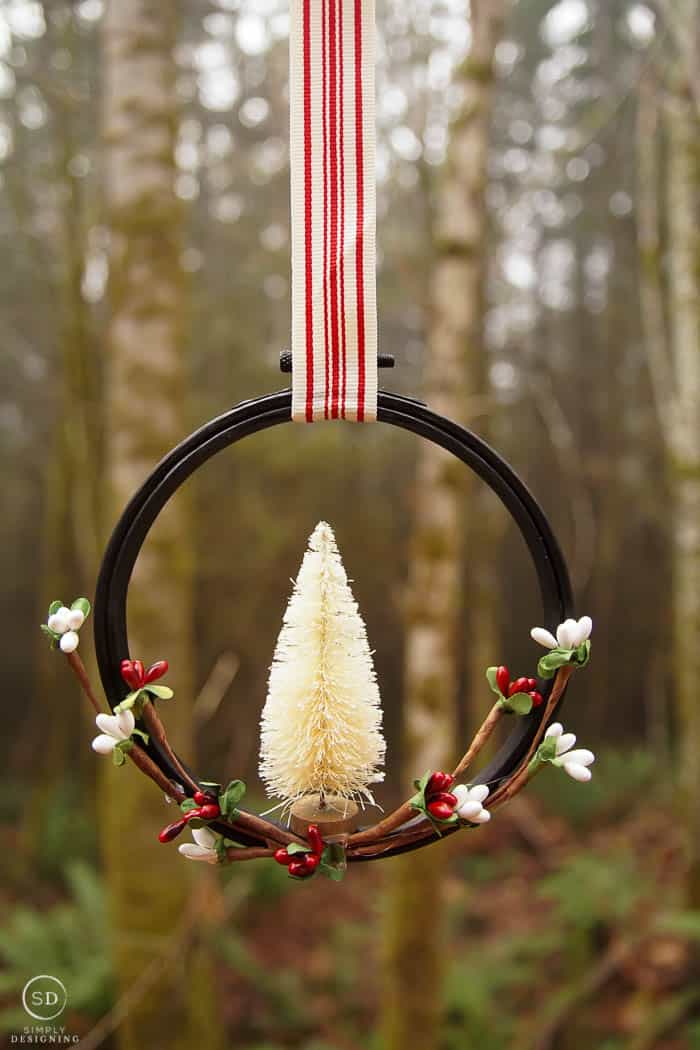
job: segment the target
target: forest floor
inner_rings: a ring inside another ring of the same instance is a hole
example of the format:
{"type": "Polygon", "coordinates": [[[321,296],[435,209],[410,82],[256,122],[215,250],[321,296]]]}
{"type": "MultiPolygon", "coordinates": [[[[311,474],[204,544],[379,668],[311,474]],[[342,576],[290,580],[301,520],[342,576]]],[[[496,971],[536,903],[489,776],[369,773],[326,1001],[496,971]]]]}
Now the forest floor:
{"type": "MultiPolygon", "coordinates": [[[[660,796],[653,761],[643,753],[601,756],[593,782],[584,789],[559,774],[556,786],[544,776],[485,827],[432,846],[436,863],[445,867],[447,965],[441,1050],[506,1050],[700,1050],[699,914],[681,910],[682,852],[670,801],[660,796]]],[[[353,866],[341,884],[318,877],[307,883],[296,883],[276,864],[257,862],[216,875],[206,868],[219,917],[206,934],[217,962],[224,1022],[236,1048],[253,1050],[380,1050],[379,1021],[382,992],[381,939],[387,871],[391,863],[353,866]]],[[[114,985],[104,931],[105,893],[86,839],[86,857],[73,859],[58,881],[47,868],[31,901],[24,898],[15,849],[4,883],[10,890],[0,903],[7,920],[0,930],[0,951],[5,971],[0,989],[5,1007],[0,1019],[6,1031],[18,1023],[16,986],[36,958],[50,958],[82,991],[71,1018],[73,1029],[84,1034],[112,1006],[114,985]],[[64,942],[80,928],[79,944],[64,942]]],[[[81,828],[72,828],[73,841],[81,841],[81,828]]]]}

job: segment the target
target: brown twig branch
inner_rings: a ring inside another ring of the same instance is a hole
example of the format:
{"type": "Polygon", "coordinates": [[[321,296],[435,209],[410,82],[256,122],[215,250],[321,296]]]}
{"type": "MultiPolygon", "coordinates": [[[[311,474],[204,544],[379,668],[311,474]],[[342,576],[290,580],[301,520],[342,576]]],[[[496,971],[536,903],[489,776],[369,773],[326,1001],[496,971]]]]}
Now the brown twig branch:
{"type": "Polygon", "coordinates": [[[221,821],[234,832],[238,829],[259,838],[262,842],[280,845],[287,845],[291,843],[306,843],[304,838],[263,818],[251,813],[239,811],[235,819],[231,822],[221,821]]]}
{"type": "Polygon", "coordinates": [[[241,861],[266,858],[271,858],[274,854],[274,850],[270,848],[260,848],[254,847],[250,848],[230,847],[226,849],[226,858],[229,863],[241,861]]]}
{"type": "Polygon", "coordinates": [[[83,691],[97,714],[103,713],[103,708],[96,696],[92,688],[86,668],[81,658],[76,650],[66,655],[67,661],[77,678],[83,691]]]}
{"type": "Polygon", "coordinates": [[[193,793],[199,790],[199,785],[188,773],[177,756],[172,749],[166,737],[165,729],[153,702],[147,700],[143,705],[142,718],[150,737],[158,743],[176,770],[183,784],[193,793]]]}
{"type": "Polygon", "coordinates": [[[391,850],[407,846],[433,838],[436,834],[429,820],[425,819],[410,828],[383,836],[375,842],[353,845],[348,841],[347,852],[348,859],[355,857],[377,857],[391,850]]]}
{"type": "Polygon", "coordinates": [[[128,752],[128,756],[139,769],[159,786],[165,794],[179,804],[186,796],[185,792],[179,789],[160,769],[140,745],[134,743],[128,752]]]}
{"type": "Polygon", "coordinates": [[[389,833],[395,831],[418,814],[416,809],[407,801],[378,823],[368,828],[350,835],[347,842],[348,848],[357,847],[361,845],[367,845],[376,843],[389,833]]]}
{"type": "Polygon", "coordinates": [[[468,768],[486,744],[504,713],[501,703],[496,701],[487,717],[477,732],[468,749],[454,770],[452,775],[457,778],[468,768]]]}

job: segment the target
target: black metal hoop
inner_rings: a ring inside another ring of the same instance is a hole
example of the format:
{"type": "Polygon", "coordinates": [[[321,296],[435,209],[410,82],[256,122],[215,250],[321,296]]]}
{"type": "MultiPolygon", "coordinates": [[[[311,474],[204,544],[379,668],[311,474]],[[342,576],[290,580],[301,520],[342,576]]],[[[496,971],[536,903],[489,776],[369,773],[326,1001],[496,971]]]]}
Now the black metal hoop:
{"type": "MultiPolygon", "coordinates": [[[[287,390],[242,403],[194,432],[173,450],[159,464],[130,501],[115,528],[105,552],[97,584],[94,611],[95,646],[101,680],[110,706],[115,708],[123,698],[125,689],[120,670],[121,660],[129,658],[126,612],[127,594],[133,568],[147,534],[165,504],[193,472],[215,454],[247,436],[291,420],[291,392],[287,390]]],[[[546,517],[531,493],[509,465],[481,439],[461,426],[433,412],[423,403],[387,392],[379,392],[378,420],[414,433],[446,450],[464,463],[493,490],[509,512],[528,547],[538,579],[543,606],[543,624],[551,629],[571,614],[572,605],[571,591],[567,566],[546,517]]],[[[516,721],[516,726],[491,763],[482,770],[474,782],[497,783],[510,777],[526,754],[540,724],[544,710],[545,704],[516,721]]],[[[149,744],[147,751],[166,776],[177,781],[179,776],[155,740],[149,744]]],[[[541,680],[537,687],[546,699],[553,682],[541,680]]],[[[416,847],[405,846],[383,852],[382,856],[390,856],[416,847]]],[[[247,845],[245,838],[237,833],[237,839],[247,845]]],[[[356,861],[374,858],[355,857],[356,861]]]]}

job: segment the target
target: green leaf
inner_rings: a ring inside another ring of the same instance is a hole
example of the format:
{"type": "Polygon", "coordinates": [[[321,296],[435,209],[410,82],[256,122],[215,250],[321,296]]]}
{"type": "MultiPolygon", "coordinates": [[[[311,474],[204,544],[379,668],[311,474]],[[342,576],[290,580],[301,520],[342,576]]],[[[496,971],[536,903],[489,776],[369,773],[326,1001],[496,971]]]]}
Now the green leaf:
{"type": "Polygon", "coordinates": [[[532,709],[533,701],[529,694],[520,692],[514,694],[510,697],[501,699],[500,704],[504,711],[521,715],[528,715],[532,709]]]}
{"type": "Polygon", "coordinates": [[[558,669],[570,663],[576,658],[574,650],[557,648],[549,651],[539,660],[538,667],[538,672],[539,676],[547,679],[551,679],[558,669]]]}
{"type": "Polygon", "coordinates": [[[170,700],[174,695],[173,690],[169,687],[149,684],[144,687],[143,691],[150,693],[158,698],[162,700],[170,700]]]}
{"type": "Polygon", "coordinates": [[[202,789],[213,789],[211,793],[217,795],[219,794],[222,786],[219,782],[214,782],[203,780],[199,782],[202,789]]]}
{"type": "Polygon", "coordinates": [[[488,668],[486,672],[486,678],[491,689],[496,695],[500,697],[503,695],[496,682],[497,667],[493,666],[488,668]]]}
{"type": "Polygon", "coordinates": [[[320,874],[326,876],[334,881],[339,882],[343,880],[345,876],[347,868],[346,867],[342,868],[328,865],[321,861],[318,870],[320,874]]]}
{"type": "Polygon", "coordinates": [[[114,709],[114,713],[118,714],[133,708],[139,698],[142,691],[141,689],[130,692],[114,709]]]}
{"type": "Polygon", "coordinates": [[[117,744],[112,752],[113,762],[115,766],[119,767],[125,764],[126,761],[126,757],[123,750],[117,744]]]}
{"type": "Polygon", "coordinates": [[[91,609],[91,605],[87,598],[81,597],[75,600],[71,605],[71,610],[79,610],[83,613],[85,620],[89,616],[91,609]]]}
{"type": "Polygon", "coordinates": [[[347,870],[347,862],[344,847],[339,843],[329,843],[324,848],[319,866],[319,872],[329,878],[335,881],[341,881],[344,877],[347,870]]]}
{"type": "Polygon", "coordinates": [[[427,817],[432,820],[432,816],[428,813],[425,795],[425,791],[428,783],[432,775],[432,771],[427,771],[420,779],[414,780],[414,786],[418,792],[409,800],[409,804],[427,817]]]}
{"type": "Polygon", "coordinates": [[[144,704],[150,701],[146,694],[144,689],[138,689],[128,694],[114,709],[114,713],[117,714],[127,710],[132,710],[136,720],[142,717],[144,704]]]}
{"type": "Polygon", "coordinates": [[[302,854],[310,853],[311,851],[310,846],[299,843],[293,842],[285,847],[289,855],[302,854]]]}
{"type": "Polygon", "coordinates": [[[447,820],[440,820],[432,815],[429,810],[426,809],[425,813],[433,828],[440,837],[442,835],[442,831],[445,827],[459,823],[459,816],[455,811],[447,820]]]}
{"type": "Polygon", "coordinates": [[[427,818],[428,814],[427,807],[425,803],[425,797],[421,791],[417,795],[413,795],[413,797],[408,799],[409,804],[413,807],[413,810],[417,810],[421,813],[424,813],[427,818]]]}
{"type": "Polygon", "coordinates": [[[55,600],[50,604],[48,612],[48,616],[55,614],[59,609],[63,607],[63,602],[60,600],[55,600]]]}
{"type": "Polygon", "coordinates": [[[579,667],[584,667],[588,663],[590,658],[591,644],[590,639],[586,639],[575,651],[575,661],[579,667]]]}
{"type": "Polygon", "coordinates": [[[414,808],[427,816],[427,809],[423,792],[419,792],[409,800],[409,804],[414,808]]]}
{"type": "Polygon", "coordinates": [[[131,736],[132,740],[134,736],[138,737],[147,745],[149,742],[149,736],[147,733],[135,728],[132,732],[131,736]]]}
{"type": "Polygon", "coordinates": [[[414,780],[414,786],[416,790],[424,794],[425,789],[432,775],[432,771],[428,771],[419,779],[414,780]]]}
{"type": "Polygon", "coordinates": [[[557,756],[557,737],[552,736],[550,737],[545,737],[538,749],[538,754],[541,760],[546,762],[550,762],[557,756]]]}
{"type": "Polygon", "coordinates": [[[185,798],[180,804],[180,808],[183,813],[191,812],[191,810],[199,808],[195,802],[193,798],[185,798]]]}
{"type": "Polygon", "coordinates": [[[50,639],[52,648],[57,648],[59,643],[60,636],[54,632],[45,624],[41,624],[40,628],[45,635],[50,639]]]}
{"type": "Polygon", "coordinates": [[[222,815],[227,819],[232,820],[236,814],[238,804],[244,796],[246,792],[246,786],[244,782],[240,780],[234,780],[229,783],[224,792],[220,794],[218,800],[222,815]]]}

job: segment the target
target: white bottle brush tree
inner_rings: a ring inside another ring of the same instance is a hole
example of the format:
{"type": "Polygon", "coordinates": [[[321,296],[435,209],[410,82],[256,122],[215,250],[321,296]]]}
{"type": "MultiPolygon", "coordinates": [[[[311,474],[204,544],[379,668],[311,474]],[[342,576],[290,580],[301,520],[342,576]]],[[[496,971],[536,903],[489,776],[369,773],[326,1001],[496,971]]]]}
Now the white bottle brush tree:
{"type": "Polygon", "coordinates": [[[379,691],[365,627],[354,599],[330,525],[320,522],[312,533],[285,615],[271,667],[267,698],[262,715],[260,775],[266,784],[268,794],[291,803],[308,795],[318,796],[322,805],[336,799],[374,802],[369,785],[383,780],[382,766],[386,746],[381,730],[382,716],[379,691]]]}

